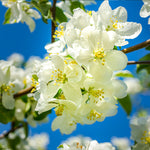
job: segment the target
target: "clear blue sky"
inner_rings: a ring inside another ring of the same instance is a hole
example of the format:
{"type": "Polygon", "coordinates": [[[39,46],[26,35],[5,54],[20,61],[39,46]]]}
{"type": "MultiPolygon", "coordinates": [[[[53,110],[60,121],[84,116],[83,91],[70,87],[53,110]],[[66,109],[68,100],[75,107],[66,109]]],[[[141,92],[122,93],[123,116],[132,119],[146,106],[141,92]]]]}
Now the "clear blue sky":
{"type": "MultiPolygon", "coordinates": [[[[50,42],[51,32],[50,22],[48,25],[42,22],[42,20],[36,20],[36,28],[34,32],[30,34],[28,27],[24,24],[3,25],[4,15],[6,8],[0,4],[0,50],[1,54],[0,55],[0,59],[7,59],[8,56],[15,52],[20,53],[25,56],[26,61],[31,55],[40,56],[42,59],[47,51],[44,48],[45,45],[50,42]]],[[[119,105],[117,116],[106,118],[104,122],[98,122],[92,125],[77,125],[77,129],[70,135],[62,135],[58,130],[54,132],[51,129],[51,124],[54,117],[54,112],[50,116],[50,122],[46,124],[38,125],[38,128],[30,128],[30,135],[38,133],[45,132],[49,133],[50,138],[50,142],[48,150],[55,150],[57,146],[61,143],[61,141],[65,140],[71,136],[81,135],[88,136],[97,141],[102,142],[110,141],[111,137],[115,136],[120,137],[130,137],[129,121],[125,113],[119,105]]],[[[137,38],[133,40],[129,40],[129,45],[125,46],[128,47],[137,44],[146,40],[150,38],[150,25],[148,25],[148,18],[142,18],[139,16],[139,12],[143,4],[141,0],[110,0],[110,4],[113,9],[119,6],[122,6],[126,8],[128,13],[128,21],[131,21],[141,23],[143,28],[142,32],[137,38]]],[[[143,56],[148,52],[143,49],[138,51],[133,52],[127,55],[129,60],[138,60],[142,56],[143,56]]],[[[150,108],[150,103],[148,100],[149,97],[143,97],[141,94],[140,97],[142,100],[141,106],[148,108],[150,108]]],[[[87,7],[88,9],[97,11],[99,6],[102,1],[98,0],[96,5],[92,5],[91,7],[87,7]]],[[[9,125],[4,125],[0,124],[0,134],[5,129],[9,129],[9,125]]],[[[134,74],[136,66],[132,65],[134,66],[129,66],[125,69],[130,69],[134,74]]]]}

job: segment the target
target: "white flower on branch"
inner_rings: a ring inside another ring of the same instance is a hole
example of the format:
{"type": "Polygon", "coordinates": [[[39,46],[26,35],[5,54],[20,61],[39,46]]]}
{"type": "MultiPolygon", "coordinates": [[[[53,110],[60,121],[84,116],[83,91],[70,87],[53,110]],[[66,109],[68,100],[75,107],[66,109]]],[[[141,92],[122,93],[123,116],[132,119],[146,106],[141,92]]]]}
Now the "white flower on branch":
{"type": "Polygon", "coordinates": [[[33,32],[35,28],[35,23],[33,19],[32,18],[38,19],[41,18],[40,14],[35,10],[30,8],[30,5],[26,3],[22,0],[11,0],[5,1],[7,0],[2,0],[2,4],[10,9],[9,10],[7,13],[9,12],[9,18],[6,23],[11,24],[20,22],[24,23],[24,22],[28,25],[31,32],[33,32]]]}

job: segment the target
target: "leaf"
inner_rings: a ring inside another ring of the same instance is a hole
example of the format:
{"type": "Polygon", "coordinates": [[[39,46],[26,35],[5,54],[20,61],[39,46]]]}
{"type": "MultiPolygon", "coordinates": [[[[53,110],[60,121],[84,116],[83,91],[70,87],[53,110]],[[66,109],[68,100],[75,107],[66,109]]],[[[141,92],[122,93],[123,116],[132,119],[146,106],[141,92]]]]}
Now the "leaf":
{"type": "Polygon", "coordinates": [[[115,76],[120,77],[126,78],[124,77],[130,78],[134,77],[132,73],[126,70],[124,71],[120,71],[115,74],[115,76]]]}
{"type": "Polygon", "coordinates": [[[38,78],[36,74],[33,74],[32,76],[35,81],[38,81],[38,78]]]}
{"type": "Polygon", "coordinates": [[[5,109],[2,104],[1,102],[0,105],[0,122],[4,124],[6,124],[12,121],[14,116],[14,109],[12,110],[5,109]]]}
{"type": "Polygon", "coordinates": [[[127,95],[127,96],[121,99],[118,99],[118,100],[120,104],[127,114],[129,116],[132,110],[132,105],[131,100],[129,95],[127,95]]]}
{"type": "Polygon", "coordinates": [[[11,8],[7,9],[7,10],[5,14],[5,19],[3,24],[9,24],[9,20],[11,16],[11,8]]]}
{"type": "Polygon", "coordinates": [[[149,46],[144,49],[149,50],[150,50],[150,46],[149,46]]]}
{"type": "MultiPolygon", "coordinates": [[[[146,69],[149,74],[150,74],[150,65],[140,64],[139,65],[138,63],[136,72],[139,73],[142,69],[146,69]]],[[[140,61],[145,61],[150,60],[150,54],[148,54],[143,57],[138,60],[140,61]]]]}
{"type": "Polygon", "coordinates": [[[67,18],[64,13],[63,10],[58,7],[56,7],[56,22],[60,23],[65,22],[67,22],[67,18]]]}
{"type": "Polygon", "coordinates": [[[40,1],[36,0],[32,0],[31,3],[31,5],[37,9],[41,14],[42,16],[42,20],[47,24],[48,23],[47,20],[51,18],[51,13],[50,9],[51,5],[49,1],[47,0],[38,0],[40,1]]]}
{"type": "Polygon", "coordinates": [[[23,124],[25,136],[27,139],[29,132],[28,124],[25,122],[21,123],[23,124]]]}
{"type": "Polygon", "coordinates": [[[42,120],[47,117],[47,114],[48,116],[51,112],[51,110],[49,110],[40,114],[37,114],[39,113],[35,111],[33,115],[34,120],[38,121],[42,120]]]}
{"type": "Polygon", "coordinates": [[[58,146],[57,149],[60,148],[64,148],[63,144],[62,144],[58,146]]]}
{"type": "Polygon", "coordinates": [[[118,50],[117,46],[114,46],[113,50],[118,50]]]}
{"type": "Polygon", "coordinates": [[[85,12],[85,7],[84,6],[81,2],[77,1],[72,1],[70,6],[70,10],[73,14],[73,10],[77,8],[80,8],[84,10],[85,12]]]}
{"type": "Polygon", "coordinates": [[[18,150],[17,145],[19,145],[21,142],[21,138],[19,136],[15,136],[15,138],[11,138],[13,139],[7,137],[7,142],[9,146],[12,150],[18,150]]]}

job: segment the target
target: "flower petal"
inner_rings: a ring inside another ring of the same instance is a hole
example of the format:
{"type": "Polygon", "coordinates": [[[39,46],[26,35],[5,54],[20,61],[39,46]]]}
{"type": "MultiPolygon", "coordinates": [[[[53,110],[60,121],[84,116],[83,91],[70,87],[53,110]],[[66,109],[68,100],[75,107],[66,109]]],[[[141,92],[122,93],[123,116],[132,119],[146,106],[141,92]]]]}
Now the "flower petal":
{"type": "Polygon", "coordinates": [[[113,50],[111,51],[110,51],[107,53],[105,58],[106,62],[110,69],[112,69],[114,71],[121,70],[125,68],[127,64],[127,60],[128,62],[127,57],[123,52],[122,52],[114,50],[113,50]]]}

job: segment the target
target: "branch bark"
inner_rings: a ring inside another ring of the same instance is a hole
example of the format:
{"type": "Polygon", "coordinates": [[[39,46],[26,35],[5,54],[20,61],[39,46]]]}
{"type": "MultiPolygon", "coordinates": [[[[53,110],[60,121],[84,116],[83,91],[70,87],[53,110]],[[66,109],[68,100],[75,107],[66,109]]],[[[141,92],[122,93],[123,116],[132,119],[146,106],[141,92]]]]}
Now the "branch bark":
{"type": "Polygon", "coordinates": [[[148,40],[141,43],[128,48],[122,50],[122,52],[127,53],[132,52],[136,50],[141,49],[150,45],[150,39],[148,39],[148,40]]]}
{"type": "Polygon", "coordinates": [[[11,129],[5,133],[4,133],[0,135],[0,139],[2,139],[6,137],[11,133],[12,133],[18,129],[22,128],[24,126],[22,124],[16,127],[11,129]]]}
{"type": "Polygon", "coordinates": [[[52,27],[51,25],[52,30],[51,34],[51,38],[52,44],[55,40],[55,38],[53,36],[55,32],[56,26],[55,22],[56,14],[56,4],[57,0],[53,0],[53,6],[51,7],[52,19],[53,19],[52,22],[52,27]]]}
{"type": "Polygon", "coordinates": [[[24,89],[15,94],[14,93],[14,98],[17,98],[26,94],[30,93],[32,91],[33,87],[32,86],[26,89],[24,89]]]}
{"type": "Polygon", "coordinates": [[[150,61],[128,61],[128,65],[137,64],[139,64],[150,65],[150,61]]]}

